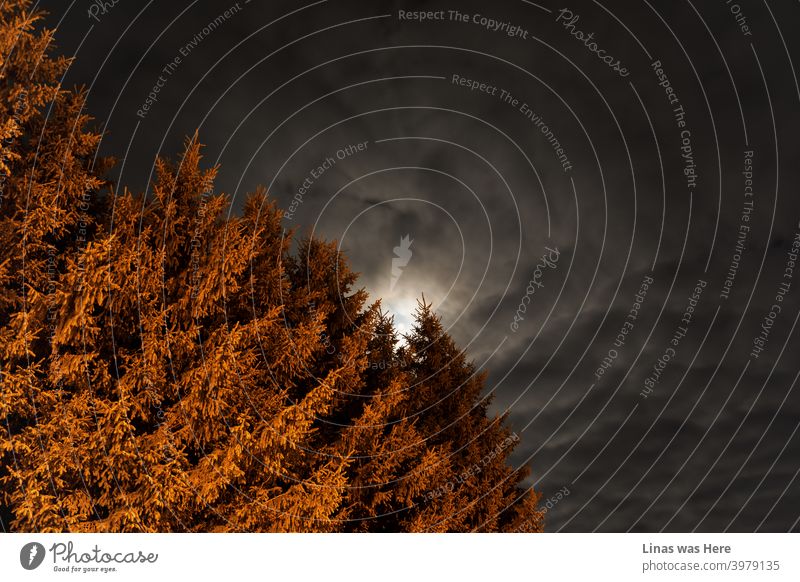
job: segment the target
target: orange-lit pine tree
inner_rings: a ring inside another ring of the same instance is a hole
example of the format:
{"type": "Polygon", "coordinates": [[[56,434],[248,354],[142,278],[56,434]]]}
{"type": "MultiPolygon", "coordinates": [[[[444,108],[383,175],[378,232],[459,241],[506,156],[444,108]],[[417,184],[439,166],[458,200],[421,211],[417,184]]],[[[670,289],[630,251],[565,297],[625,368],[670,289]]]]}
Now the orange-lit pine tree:
{"type": "Polygon", "coordinates": [[[335,244],[306,237],[291,252],[292,234],[282,227],[282,213],[263,190],[250,194],[239,216],[228,216],[229,198],[214,191],[215,168],[204,168],[198,137],[190,138],[177,164],[160,158],[148,196],[117,188],[102,179],[113,160],[94,160],[100,137],[87,128],[83,93],[58,86],[68,61],[50,56],[52,33],[35,29],[41,14],[29,13],[30,1],[20,0],[0,4],[0,106],[4,107],[0,151],[0,438],[0,516],[6,528],[21,531],[541,531],[537,494],[521,486],[525,473],[507,465],[515,441],[501,418],[489,418],[483,376],[465,359],[427,304],[419,306],[416,326],[401,348],[390,318],[372,304],[335,244]]]}
{"type": "MultiPolygon", "coordinates": [[[[100,136],[86,129],[89,118],[83,112],[84,93],[62,89],[58,82],[69,63],[66,59],[50,57],[53,32],[35,30],[42,15],[29,12],[29,2],[20,0],[0,3],[0,97],[2,141],[0,145],[0,411],[5,435],[0,441],[0,486],[5,520],[12,515],[17,529],[64,529],[77,521],[72,516],[85,512],[85,499],[74,493],[60,471],[59,458],[71,455],[71,441],[64,436],[68,429],[80,430],[88,420],[88,392],[77,397],[85,401],[76,426],[72,428],[74,410],[65,406],[63,398],[70,388],[58,380],[65,372],[88,381],[88,373],[99,373],[100,367],[91,366],[91,357],[81,361],[65,353],[56,359],[52,346],[69,272],[73,281],[87,270],[80,257],[94,258],[101,249],[87,244],[96,232],[105,181],[100,177],[108,167],[108,160],[93,162],[100,136]],[[48,455],[48,463],[37,462],[39,455],[48,455]]],[[[70,316],[74,323],[93,298],[81,298],[70,316]]],[[[84,328],[90,342],[92,329],[84,328]]]]}

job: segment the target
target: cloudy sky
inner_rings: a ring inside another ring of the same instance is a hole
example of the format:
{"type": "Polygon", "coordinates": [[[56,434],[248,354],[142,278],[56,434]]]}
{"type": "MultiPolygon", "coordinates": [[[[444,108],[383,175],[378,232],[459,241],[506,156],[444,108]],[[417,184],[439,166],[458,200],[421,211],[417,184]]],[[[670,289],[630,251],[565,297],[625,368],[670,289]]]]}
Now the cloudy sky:
{"type": "Polygon", "coordinates": [[[238,205],[260,183],[288,210],[286,225],[339,241],[373,297],[382,297],[402,328],[423,292],[476,364],[487,369],[496,412],[507,412],[521,440],[513,461],[533,467],[531,480],[546,498],[568,491],[548,512],[550,531],[740,531],[797,529],[800,398],[796,395],[800,274],[789,271],[800,219],[797,166],[800,93],[792,63],[800,61],[800,47],[791,27],[800,19],[800,7],[792,0],[763,3],[634,0],[618,2],[505,0],[501,2],[435,2],[142,1],[92,2],[41,2],[57,32],[59,51],[78,57],[65,82],[87,86],[89,110],[105,133],[101,152],[122,158],[112,177],[137,192],[147,188],[155,156],[177,154],[185,137],[199,128],[208,162],[221,164],[218,185],[238,205]]]}

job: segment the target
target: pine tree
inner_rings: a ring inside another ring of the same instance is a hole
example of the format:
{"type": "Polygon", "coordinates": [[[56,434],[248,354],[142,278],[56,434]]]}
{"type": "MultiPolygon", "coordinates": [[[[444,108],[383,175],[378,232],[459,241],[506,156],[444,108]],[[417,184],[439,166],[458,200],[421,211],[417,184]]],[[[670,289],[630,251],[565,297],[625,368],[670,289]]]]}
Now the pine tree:
{"type": "Polygon", "coordinates": [[[395,423],[382,437],[374,440],[380,446],[366,466],[385,480],[373,495],[382,504],[370,506],[363,519],[382,514],[383,528],[392,531],[541,531],[544,517],[536,508],[538,494],[521,486],[528,470],[512,470],[505,462],[519,439],[506,428],[503,417],[491,419],[487,416],[490,399],[482,397],[486,375],[476,371],[443,328],[440,319],[431,311],[431,305],[421,302],[415,316],[415,325],[402,348],[396,349],[397,337],[389,318],[379,322],[370,354],[385,365],[377,366],[372,378],[373,386],[388,386],[394,381],[392,418],[395,423]],[[393,442],[395,434],[403,435],[393,442]]]}
{"type": "Polygon", "coordinates": [[[50,358],[60,300],[67,280],[64,274],[71,269],[73,285],[84,270],[83,256],[92,257],[101,249],[86,246],[98,226],[96,218],[106,183],[101,177],[111,160],[93,160],[100,136],[86,129],[89,118],[83,112],[84,92],[65,90],[58,83],[70,61],[51,57],[53,31],[36,31],[42,14],[30,11],[30,2],[19,0],[0,4],[0,107],[2,111],[0,155],[0,413],[7,436],[0,441],[0,484],[3,507],[0,516],[7,518],[11,506],[21,529],[34,522],[39,529],[62,529],[67,522],[66,513],[84,511],[84,499],[78,494],[59,498],[55,491],[63,484],[58,460],[70,454],[71,440],[66,436],[74,411],[62,407],[63,384],[57,379],[68,373],[85,381],[86,361],[65,357],[58,361],[50,358]],[[40,419],[63,414],[60,426],[40,427],[40,419]],[[33,457],[44,448],[49,462],[35,463],[33,457]]]}
{"type": "Polygon", "coordinates": [[[0,447],[0,519],[14,531],[539,531],[543,526],[536,493],[522,489],[524,474],[506,465],[514,443],[503,418],[489,418],[483,378],[460,352],[428,305],[421,303],[415,328],[401,346],[391,319],[367,295],[335,243],[303,237],[291,252],[294,234],[282,228],[283,213],[262,189],[249,195],[240,216],[229,216],[230,199],[213,188],[217,168],[204,168],[198,136],[190,138],[177,162],[159,158],[149,193],[132,193],[102,179],[113,160],[95,159],[100,137],[88,129],[83,92],[65,90],[57,83],[69,61],[51,56],[52,32],[36,30],[41,14],[28,12],[31,2],[21,0],[0,4],[0,102],[5,109],[0,166],[0,416],[4,421],[0,447]]]}

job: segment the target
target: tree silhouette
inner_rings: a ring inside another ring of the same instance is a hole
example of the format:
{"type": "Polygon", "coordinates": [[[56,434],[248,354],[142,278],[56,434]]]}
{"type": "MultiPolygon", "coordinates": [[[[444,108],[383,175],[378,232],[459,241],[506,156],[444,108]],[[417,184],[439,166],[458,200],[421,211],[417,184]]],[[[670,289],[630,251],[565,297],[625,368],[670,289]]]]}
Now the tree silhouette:
{"type": "Polygon", "coordinates": [[[282,212],[262,189],[249,195],[240,216],[228,216],[229,198],[214,191],[215,168],[204,168],[198,136],[189,139],[177,163],[159,158],[150,194],[134,194],[103,179],[113,160],[95,158],[100,136],[87,128],[83,92],[64,90],[58,82],[69,61],[50,56],[52,32],[35,29],[41,14],[29,13],[30,1],[0,4],[0,101],[4,107],[0,233],[0,416],[4,424],[0,446],[0,517],[16,531],[541,531],[538,494],[521,486],[526,473],[507,464],[516,440],[501,418],[489,418],[482,376],[457,348],[428,304],[420,303],[414,328],[401,347],[390,317],[369,300],[335,243],[305,237],[291,253],[292,234],[282,227],[282,212]]]}

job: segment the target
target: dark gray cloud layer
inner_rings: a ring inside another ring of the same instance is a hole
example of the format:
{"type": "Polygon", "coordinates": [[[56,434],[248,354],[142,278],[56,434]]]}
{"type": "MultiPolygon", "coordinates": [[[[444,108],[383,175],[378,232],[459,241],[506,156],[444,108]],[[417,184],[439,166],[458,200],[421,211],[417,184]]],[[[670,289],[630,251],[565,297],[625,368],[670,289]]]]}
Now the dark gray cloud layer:
{"type": "Polygon", "coordinates": [[[742,3],[739,21],[726,2],[541,2],[457,3],[469,22],[449,19],[452,6],[438,2],[121,2],[88,16],[91,2],[47,3],[61,49],[78,58],[66,81],[90,86],[89,108],[107,132],[104,152],[129,152],[117,176],[133,189],[144,189],[156,154],[175,155],[184,137],[199,127],[208,160],[222,165],[218,184],[240,204],[247,192],[265,183],[284,208],[296,207],[286,226],[299,225],[341,242],[369,290],[395,310],[400,324],[420,293],[434,301],[457,340],[488,370],[496,411],[507,411],[522,440],[513,459],[532,464],[532,482],[547,495],[565,486],[572,492],[548,514],[551,531],[797,530],[800,401],[796,393],[800,272],[783,277],[800,218],[796,156],[800,95],[792,65],[800,53],[791,31],[800,16],[796,2],[742,3]],[[392,253],[405,234],[412,239],[410,260],[392,284],[392,253]],[[699,280],[707,283],[684,335],[671,345],[699,280]],[[653,278],[623,345],[614,345],[648,276],[653,278]],[[773,304],[780,305],[759,358],[749,355],[773,304]],[[418,22],[400,19],[400,11],[445,11],[445,21],[418,22]],[[475,14],[520,28],[515,36],[486,28],[475,14]],[[745,157],[752,150],[752,197],[745,196],[745,157]],[[622,61],[624,76],[598,58],[597,49],[622,61]],[[730,274],[742,225],[748,228],[733,279],[730,274]],[[559,251],[557,264],[536,269],[548,247],[559,251]],[[147,112],[141,108],[161,75],[163,86],[147,112]],[[646,381],[667,354],[669,359],[648,393],[646,381]],[[783,281],[791,286],[781,302],[775,300],[783,281]],[[478,82],[475,91],[458,83],[460,78],[478,82]],[[728,298],[721,296],[727,279],[732,281],[728,298]],[[595,35],[581,42],[572,32],[595,35]]]}

